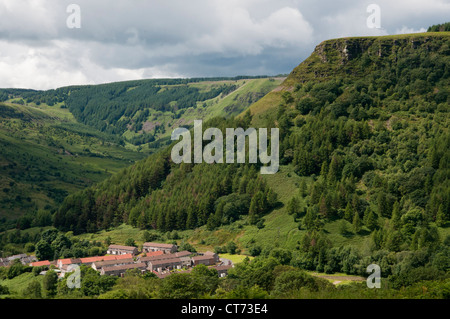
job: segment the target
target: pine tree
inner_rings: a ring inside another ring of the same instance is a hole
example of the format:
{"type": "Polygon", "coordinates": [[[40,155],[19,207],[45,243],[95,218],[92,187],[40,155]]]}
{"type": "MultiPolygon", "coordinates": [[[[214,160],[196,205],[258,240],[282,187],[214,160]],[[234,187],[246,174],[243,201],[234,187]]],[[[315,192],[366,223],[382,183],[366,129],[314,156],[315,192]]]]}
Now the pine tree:
{"type": "Polygon", "coordinates": [[[321,168],[320,175],[325,178],[327,177],[328,171],[328,164],[326,160],[324,161],[323,162],[321,168]]]}
{"type": "Polygon", "coordinates": [[[215,215],[213,214],[211,214],[208,219],[206,226],[209,231],[213,230],[217,227],[217,223],[215,217],[215,215]]]}
{"type": "Polygon", "coordinates": [[[328,174],[327,178],[328,182],[334,182],[338,180],[339,167],[339,163],[338,159],[334,156],[333,156],[329,167],[328,174]]]}
{"type": "Polygon", "coordinates": [[[438,153],[436,145],[432,145],[434,146],[429,150],[429,159],[430,163],[433,168],[438,169],[439,167],[440,158],[438,153]]]}
{"type": "Polygon", "coordinates": [[[297,197],[293,196],[288,202],[286,208],[289,215],[294,215],[298,213],[299,211],[299,202],[297,198],[297,197]]]}
{"type": "Polygon", "coordinates": [[[352,222],[354,232],[357,233],[359,233],[361,229],[361,221],[359,215],[360,214],[356,211],[355,211],[353,219],[353,224],[352,222]]]}
{"type": "Polygon", "coordinates": [[[377,216],[375,214],[370,208],[371,207],[367,207],[364,213],[364,223],[368,229],[372,231],[376,229],[378,226],[377,216]]]}
{"type": "Polygon", "coordinates": [[[266,199],[268,207],[271,208],[275,207],[276,204],[278,199],[277,197],[277,193],[272,190],[270,187],[266,193],[266,199]]]}
{"type": "Polygon", "coordinates": [[[391,217],[391,221],[393,226],[396,230],[400,228],[401,224],[401,220],[400,205],[398,201],[396,201],[393,206],[392,216],[391,217]]]}
{"type": "Polygon", "coordinates": [[[252,199],[249,210],[249,223],[253,225],[254,224],[256,224],[258,220],[258,210],[256,200],[255,201],[253,197],[252,199]]]}
{"type": "Polygon", "coordinates": [[[444,205],[440,204],[439,207],[438,211],[436,215],[436,225],[440,227],[443,227],[445,225],[446,221],[446,217],[444,213],[443,206],[444,205]]]}
{"type": "Polygon", "coordinates": [[[342,219],[341,221],[340,219],[339,228],[339,233],[342,235],[346,235],[348,232],[347,221],[346,221],[342,219]]]}
{"type": "Polygon", "coordinates": [[[382,192],[380,192],[377,198],[378,211],[379,215],[385,217],[389,217],[388,206],[387,202],[386,193],[382,192]]]}
{"type": "Polygon", "coordinates": [[[317,217],[312,208],[308,208],[306,213],[302,221],[302,223],[303,227],[307,230],[313,230],[314,228],[315,220],[317,217]]]}
{"type": "Polygon", "coordinates": [[[307,186],[305,180],[303,179],[300,185],[299,192],[301,197],[304,198],[307,194],[307,186]]]}
{"type": "Polygon", "coordinates": [[[192,209],[191,208],[188,212],[186,224],[186,228],[189,229],[194,229],[197,225],[196,215],[192,209]]]}
{"type": "Polygon", "coordinates": [[[329,214],[330,210],[328,200],[327,202],[327,197],[322,195],[319,201],[319,213],[323,218],[327,218],[329,214]]]}
{"type": "Polygon", "coordinates": [[[353,209],[352,205],[348,202],[345,209],[344,215],[344,219],[350,222],[352,222],[352,220],[354,216],[353,209]]]}

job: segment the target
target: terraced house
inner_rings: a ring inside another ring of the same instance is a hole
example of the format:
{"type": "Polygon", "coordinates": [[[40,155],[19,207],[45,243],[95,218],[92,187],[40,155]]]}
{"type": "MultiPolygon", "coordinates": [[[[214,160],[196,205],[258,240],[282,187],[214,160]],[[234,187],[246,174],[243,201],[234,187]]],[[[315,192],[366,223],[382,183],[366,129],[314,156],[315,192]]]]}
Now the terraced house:
{"type": "Polygon", "coordinates": [[[135,269],[139,269],[143,274],[146,270],[146,264],[144,263],[133,263],[131,264],[120,265],[109,267],[103,267],[100,272],[101,275],[120,276],[122,277],[128,270],[135,269]]]}
{"type": "Polygon", "coordinates": [[[177,246],[173,244],[155,243],[151,242],[147,242],[143,244],[143,252],[147,252],[162,251],[167,254],[173,253],[177,252],[177,246]]]}
{"type": "Polygon", "coordinates": [[[131,246],[115,245],[111,245],[108,247],[107,254],[114,255],[124,255],[129,254],[136,255],[138,254],[138,250],[137,247],[131,246]]]}

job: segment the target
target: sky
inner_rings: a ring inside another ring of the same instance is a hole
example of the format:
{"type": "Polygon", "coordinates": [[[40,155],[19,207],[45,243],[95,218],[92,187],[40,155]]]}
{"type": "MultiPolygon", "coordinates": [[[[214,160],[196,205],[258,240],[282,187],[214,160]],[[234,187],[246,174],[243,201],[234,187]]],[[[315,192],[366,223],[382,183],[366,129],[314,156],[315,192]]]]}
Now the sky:
{"type": "Polygon", "coordinates": [[[351,36],[372,36],[424,32],[431,25],[447,22],[450,15],[450,0],[372,0],[366,1],[304,0],[73,0],[0,0],[0,88],[27,88],[45,90],[71,85],[96,84],[119,81],[154,78],[179,78],[254,75],[268,75],[287,74],[311,54],[317,44],[327,39],[351,36]]]}

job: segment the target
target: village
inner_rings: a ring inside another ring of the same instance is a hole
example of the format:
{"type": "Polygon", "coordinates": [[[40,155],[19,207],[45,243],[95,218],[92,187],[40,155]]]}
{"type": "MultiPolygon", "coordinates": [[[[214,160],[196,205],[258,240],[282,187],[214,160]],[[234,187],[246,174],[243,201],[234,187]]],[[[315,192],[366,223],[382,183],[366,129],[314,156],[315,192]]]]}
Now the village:
{"type": "MultiPolygon", "coordinates": [[[[59,278],[63,278],[66,273],[73,271],[74,266],[85,265],[92,268],[100,273],[100,275],[123,277],[128,270],[135,270],[141,274],[148,273],[153,273],[159,278],[164,278],[174,273],[189,273],[196,266],[201,264],[217,270],[219,277],[224,277],[228,274],[228,270],[233,267],[232,261],[219,259],[218,254],[209,251],[202,253],[192,253],[188,251],[178,251],[178,247],[173,244],[147,242],[142,245],[142,251],[139,251],[137,247],[120,245],[109,245],[106,256],[97,256],[81,258],[68,258],[51,261],[47,260],[42,261],[38,261],[35,256],[31,256],[24,254],[17,255],[4,258],[0,258],[0,266],[10,266],[15,260],[19,259],[22,264],[37,267],[47,266],[57,272],[59,278]]],[[[45,274],[44,270],[41,274],[45,274]]]]}

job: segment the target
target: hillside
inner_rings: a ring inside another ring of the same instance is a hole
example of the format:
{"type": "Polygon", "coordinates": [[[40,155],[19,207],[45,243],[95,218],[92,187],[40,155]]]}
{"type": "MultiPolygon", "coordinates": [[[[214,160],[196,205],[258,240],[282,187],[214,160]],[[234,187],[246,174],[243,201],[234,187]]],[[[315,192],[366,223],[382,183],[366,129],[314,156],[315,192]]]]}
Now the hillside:
{"type": "Polygon", "coordinates": [[[390,297],[390,290],[384,289],[369,291],[361,285],[331,292],[325,288],[299,289],[307,285],[305,276],[297,272],[298,268],[323,273],[344,273],[350,275],[366,276],[368,264],[378,264],[387,287],[405,293],[402,287],[420,287],[422,281],[428,281],[423,287],[434,287],[441,298],[448,284],[450,253],[450,166],[449,104],[450,72],[450,32],[428,33],[423,34],[333,39],[319,44],[311,55],[294,70],[281,85],[250,106],[250,112],[244,112],[235,118],[212,117],[202,126],[222,129],[233,127],[278,127],[280,131],[280,171],[272,175],[260,175],[259,164],[174,164],[170,158],[171,147],[167,147],[104,181],[67,197],[54,215],[54,226],[63,232],[71,231],[76,235],[91,233],[91,238],[125,224],[147,231],[156,237],[186,243],[220,252],[238,251],[256,257],[252,262],[245,261],[235,268],[217,291],[215,296],[272,296],[285,298],[341,296],[348,294],[353,296],[390,297]]]}
{"type": "Polygon", "coordinates": [[[129,149],[147,153],[151,153],[168,144],[171,131],[175,127],[184,126],[188,127],[192,125],[194,119],[201,119],[206,120],[216,116],[230,117],[245,111],[248,106],[257,101],[280,84],[284,78],[276,77],[241,77],[231,78],[166,79],[141,80],[93,85],[65,87],[54,90],[41,91],[14,89],[0,89],[0,101],[4,101],[24,105],[38,106],[45,104],[51,107],[56,106],[68,109],[75,120],[99,132],[129,149]]]}
{"type": "Polygon", "coordinates": [[[18,228],[27,228],[32,224],[38,210],[50,211],[56,209],[66,196],[100,181],[164,146],[170,139],[172,128],[182,126],[190,127],[194,119],[206,119],[218,116],[230,117],[238,114],[281,83],[281,78],[253,77],[228,78],[153,80],[134,81],[88,86],[77,86],[45,91],[14,89],[0,89],[0,121],[1,165],[0,178],[0,216],[3,228],[15,227],[20,217],[18,228]]]}
{"type": "Polygon", "coordinates": [[[81,190],[108,177],[137,160],[144,158],[144,154],[125,149],[105,135],[95,131],[84,125],[77,123],[70,112],[66,109],[56,106],[50,107],[46,105],[32,106],[21,105],[10,103],[0,103],[0,190],[0,217],[2,221],[1,227],[9,227],[10,220],[16,227],[17,219],[26,215],[30,217],[20,219],[19,228],[28,228],[35,213],[39,210],[45,210],[49,211],[56,208],[68,194],[81,190]]]}
{"type": "MultiPolygon", "coordinates": [[[[373,251],[375,233],[382,238],[375,246],[385,249],[395,242],[400,246],[396,250],[408,249],[417,240],[419,224],[433,222],[448,227],[449,214],[449,131],[449,32],[380,37],[334,39],[319,44],[309,58],[297,67],[279,88],[250,107],[254,126],[277,125],[285,133],[281,153],[286,167],[276,176],[268,176],[268,184],[284,196],[287,211],[292,212],[293,218],[287,218],[283,209],[267,216],[267,224],[272,225],[270,233],[252,232],[243,237],[243,242],[263,242],[277,234],[282,243],[294,247],[308,229],[306,215],[310,214],[319,220],[329,239],[339,245],[351,244],[373,251]],[[403,220],[411,224],[401,226],[403,220]],[[370,223],[368,216],[375,217],[370,223]],[[392,217],[397,225],[392,225],[392,217]]],[[[447,228],[439,228],[442,241],[449,233],[447,228]]]]}
{"type": "MultiPolygon", "coordinates": [[[[449,207],[449,140],[448,124],[449,53],[450,33],[428,33],[376,38],[347,38],[326,41],[317,46],[312,55],[292,72],[279,88],[251,106],[254,126],[279,127],[281,132],[281,161],[283,165],[279,173],[262,177],[248,165],[243,167],[205,164],[177,166],[170,162],[169,152],[153,157],[119,174],[109,181],[66,199],[55,218],[55,225],[63,230],[84,231],[101,228],[111,220],[117,225],[124,221],[138,227],[167,231],[189,229],[204,226],[204,237],[216,228],[236,223],[235,239],[243,251],[267,254],[276,247],[290,250],[293,264],[309,269],[328,272],[341,271],[351,274],[362,274],[366,262],[375,261],[383,264],[385,275],[398,276],[405,259],[396,253],[407,252],[411,257],[425,249],[429,253],[420,266],[432,265],[435,251],[449,251],[442,243],[448,231],[449,207]],[[104,205],[93,204],[83,212],[77,203],[85,201],[98,203],[100,197],[104,205]],[[350,256],[355,261],[346,267],[344,259],[350,256]],[[88,223],[80,224],[77,216],[82,216],[88,223]],[[277,196],[269,195],[272,190],[277,196]]],[[[214,127],[250,126],[248,115],[234,121],[216,120],[208,124],[214,127]]],[[[442,263],[435,268],[442,270],[442,263]]]]}

